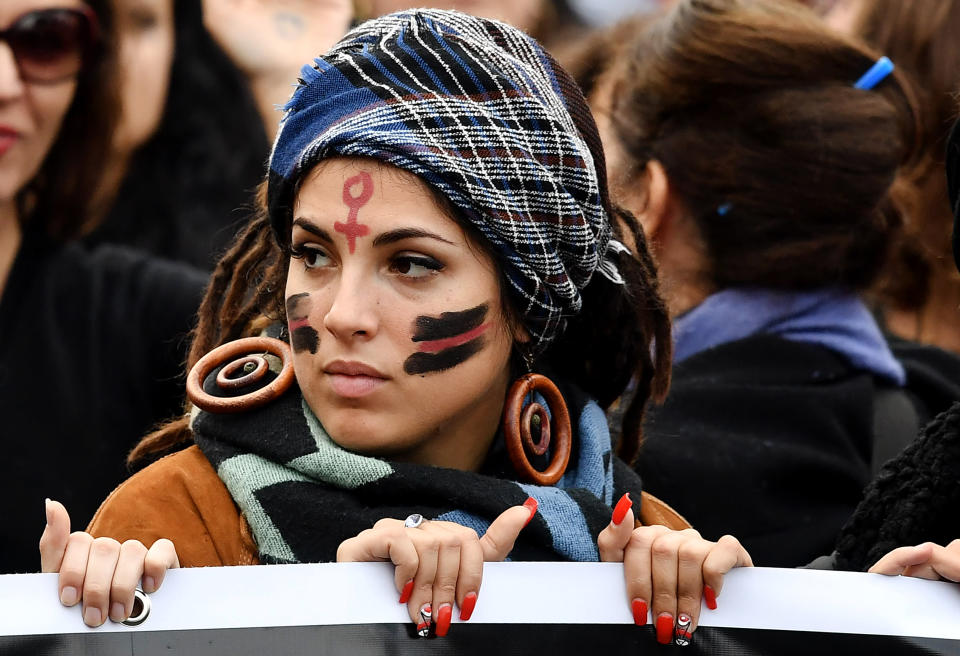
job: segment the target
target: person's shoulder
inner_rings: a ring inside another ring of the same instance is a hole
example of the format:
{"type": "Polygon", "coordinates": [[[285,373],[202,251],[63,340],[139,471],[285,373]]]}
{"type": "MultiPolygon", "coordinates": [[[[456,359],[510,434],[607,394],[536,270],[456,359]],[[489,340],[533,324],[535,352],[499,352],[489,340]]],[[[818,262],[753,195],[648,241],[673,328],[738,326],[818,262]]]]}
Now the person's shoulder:
{"type": "Polygon", "coordinates": [[[195,445],[160,459],[133,475],[113,491],[100,507],[87,529],[92,535],[111,537],[120,541],[137,539],[149,547],[156,539],[165,538],[173,541],[183,566],[254,564],[256,560],[247,529],[232,498],[209,461],[195,445]]]}
{"type": "Polygon", "coordinates": [[[773,335],[760,334],[724,343],[696,354],[676,365],[674,369],[672,386],[682,386],[686,384],[721,384],[725,386],[735,384],[764,387],[771,384],[794,385],[820,384],[847,379],[855,373],[850,365],[834,352],[821,345],[787,339],[773,335]]]}

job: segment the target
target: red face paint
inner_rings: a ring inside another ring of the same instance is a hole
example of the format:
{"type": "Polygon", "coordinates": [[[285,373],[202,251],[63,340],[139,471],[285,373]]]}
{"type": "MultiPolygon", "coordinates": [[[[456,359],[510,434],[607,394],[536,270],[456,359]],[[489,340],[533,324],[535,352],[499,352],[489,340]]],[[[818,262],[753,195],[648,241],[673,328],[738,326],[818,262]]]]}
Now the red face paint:
{"type": "Polygon", "coordinates": [[[373,193],[373,183],[370,174],[363,170],[359,174],[346,180],[344,184],[342,197],[349,210],[346,224],[338,221],[334,224],[335,231],[345,234],[348,241],[349,252],[353,254],[355,250],[355,239],[369,234],[369,226],[357,222],[359,209],[369,201],[373,193]],[[359,194],[355,196],[351,192],[356,185],[360,186],[359,194]]]}
{"type": "Polygon", "coordinates": [[[483,304],[468,310],[457,312],[444,312],[439,317],[421,316],[415,320],[412,341],[418,344],[417,352],[406,359],[404,365],[405,372],[411,375],[420,375],[443,371],[459,365],[480,351],[485,343],[482,337],[491,324],[485,322],[488,311],[488,304],[483,304]]]}
{"type": "Polygon", "coordinates": [[[301,293],[290,296],[286,301],[288,327],[291,337],[291,344],[295,352],[307,351],[316,354],[319,343],[319,334],[309,323],[309,315],[311,304],[309,293],[301,293]]]}

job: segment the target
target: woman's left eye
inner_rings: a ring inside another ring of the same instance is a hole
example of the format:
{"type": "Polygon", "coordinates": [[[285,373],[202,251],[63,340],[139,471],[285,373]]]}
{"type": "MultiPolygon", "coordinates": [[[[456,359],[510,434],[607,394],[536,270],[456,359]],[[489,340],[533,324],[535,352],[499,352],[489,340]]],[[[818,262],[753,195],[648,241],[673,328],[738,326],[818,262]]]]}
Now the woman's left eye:
{"type": "Polygon", "coordinates": [[[400,255],[393,258],[390,264],[390,270],[403,276],[411,278],[421,278],[430,275],[443,269],[444,265],[435,259],[425,256],[400,255]]]}

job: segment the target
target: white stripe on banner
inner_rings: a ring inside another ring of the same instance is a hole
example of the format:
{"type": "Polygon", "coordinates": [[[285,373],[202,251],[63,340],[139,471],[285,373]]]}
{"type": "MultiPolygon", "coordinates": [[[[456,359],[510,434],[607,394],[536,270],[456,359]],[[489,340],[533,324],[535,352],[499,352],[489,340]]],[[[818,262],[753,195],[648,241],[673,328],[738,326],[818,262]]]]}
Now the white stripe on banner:
{"type": "MultiPolygon", "coordinates": [[[[109,622],[96,630],[83,626],[79,606],[67,609],[58,602],[56,574],[0,575],[0,636],[13,636],[117,632],[151,632],[185,630],[361,624],[409,624],[406,608],[398,604],[391,564],[357,563],[181,569],[169,572],[161,590],[151,596],[151,613],[144,623],[134,628],[109,622]]],[[[960,640],[960,584],[858,573],[792,569],[753,568],[735,570],[727,575],[716,612],[703,608],[699,626],[935,638],[960,640]]],[[[620,565],[603,563],[486,563],[477,607],[469,624],[632,624],[620,565]]]]}

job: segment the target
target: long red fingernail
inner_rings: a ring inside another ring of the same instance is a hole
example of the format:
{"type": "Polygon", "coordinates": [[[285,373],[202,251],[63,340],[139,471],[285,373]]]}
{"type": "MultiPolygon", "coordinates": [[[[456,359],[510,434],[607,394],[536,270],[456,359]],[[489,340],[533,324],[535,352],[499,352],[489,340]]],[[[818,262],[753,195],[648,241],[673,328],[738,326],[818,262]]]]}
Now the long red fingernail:
{"type": "Polygon", "coordinates": [[[684,613],[680,613],[677,618],[677,625],[675,631],[674,642],[679,646],[688,646],[692,637],[690,630],[692,619],[684,613]]]}
{"type": "Polygon", "coordinates": [[[411,596],[413,588],[414,582],[411,578],[404,586],[401,592],[399,600],[399,604],[404,604],[408,602],[411,596]]]}
{"type": "Polygon", "coordinates": [[[703,594],[704,600],[708,609],[713,610],[717,609],[716,593],[712,587],[708,585],[704,585],[703,594]]]}
{"type": "Polygon", "coordinates": [[[437,613],[435,627],[435,635],[439,637],[445,637],[450,627],[452,616],[452,604],[446,603],[439,606],[437,613]]]}
{"type": "Polygon", "coordinates": [[[645,600],[637,598],[632,601],[631,606],[634,621],[637,626],[642,626],[646,625],[648,617],[648,606],[645,600]]]}
{"type": "Polygon", "coordinates": [[[672,614],[665,612],[658,616],[656,624],[656,633],[658,642],[662,644],[669,644],[672,640],[674,636],[674,623],[672,614]]]}
{"type": "Polygon", "coordinates": [[[476,592],[470,592],[466,594],[460,607],[460,620],[465,621],[469,620],[474,610],[478,596],[476,592]]]}
{"type": "Polygon", "coordinates": [[[629,493],[625,493],[618,502],[613,512],[612,519],[612,524],[619,526],[623,520],[627,512],[632,506],[632,501],[630,498],[629,493]]]}
{"type": "Polygon", "coordinates": [[[528,525],[535,515],[538,509],[538,503],[536,499],[530,496],[522,505],[530,511],[530,515],[524,525],[525,528],[528,525]]]}

